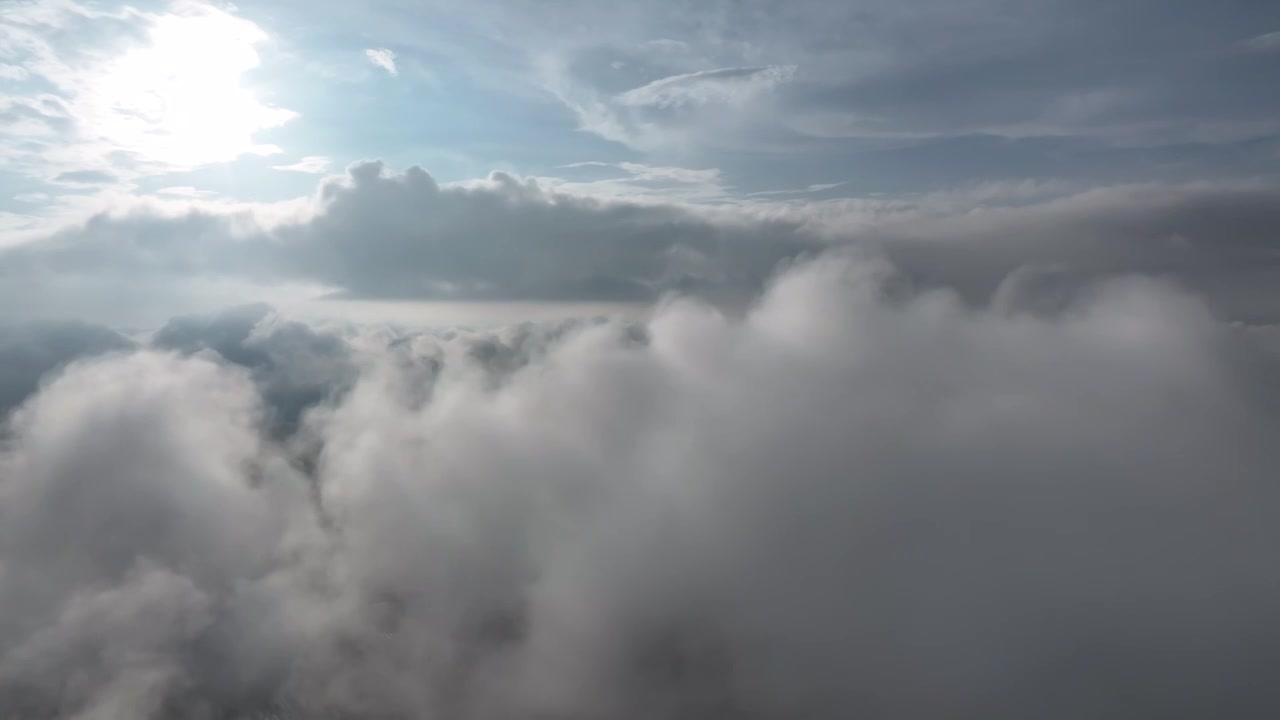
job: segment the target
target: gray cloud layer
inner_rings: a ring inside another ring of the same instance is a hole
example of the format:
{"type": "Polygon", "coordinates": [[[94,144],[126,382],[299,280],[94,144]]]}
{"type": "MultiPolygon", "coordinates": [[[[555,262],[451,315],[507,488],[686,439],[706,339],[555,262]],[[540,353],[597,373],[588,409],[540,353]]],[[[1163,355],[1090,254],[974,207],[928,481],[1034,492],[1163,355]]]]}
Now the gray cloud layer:
{"type": "Polygon", "coordinates": [[[266,222],[250,211],[233,213],[194,209],[176,216],[141,209],[119,216],[99,215],[81,227],[0,254],[0,276],[13,294],[72,293],[101,284],[173,280],[220,275],[269,281],[292,280],[325,283],[357,296],[406,298],[651,299],[663,289],[708,285],[758,285],[780,258],[794,254],[806,241],[794,223],[709,221],[690,208],[671,205],[643,205],[562,194],[498,173],[475,185],[441,188],[430,175],[416,166],[401,174],[388,172],[379,161],[354,164],[345,177],[326,180],[303,218],[263,227],[266,222]]]}
{"type": "Polygon", "coordinates": [[[9,717],[329,717],[884,718],[1272,717],[1280,707],[1268,662],[1279,650],[1280,575],[1274,567],[1279,367],[1254,336],[1219,324],[1199,301],[1150,278],[1074,286],[1055,307],[1027,301],[1011,279],[995,305],[975,310],[946,291],[910,293],[884,263],[834,254],[793,267],[739,320],[690,299],[667,302],[643,325],[596,324],[449,336],[310,329],[253,309],[174,322],[145,349],[77,362],[48,382],[14,414],[0,459],[0,703],[9,717]],[[271,431],[273,373],[333,387],[284,438],[271,431]],[[340,356],[352,373],[315,374],[340,356]]]}
{"type": "Polygon", "coordinates": [[[985,300],[1005,275],[1022,265],[1051,265],[1100,277],[1134,272],[1165,276],[1206,296],[1224,316],[1267,323],[1280,317],[1275,295],[1280,193],[1274,183],[1252,182],[1114,186],[1065,195],[1044,184],[995,184],[906,199],[850,199],[796,205],[759,203],[717,207],[593,198],[495,172],[487,181],[443,187],[419,167],[395,174],[377,162],[366,162],[322,183],[317,194],[282,217],[280,209],[190,205],[178,213],[145,205],[95,217],[83,225],[0,253],[0,292],[8,307],[103,308],[137,295],[140,303],[164,303],[194,280],[321,283],[349,296],[405,298],[650,300],[671,289],[741,297],[757,290],[778,262],[833,245],[860,244],[881,247],[914,281],[957,288],[966,298],[985,300]]]}

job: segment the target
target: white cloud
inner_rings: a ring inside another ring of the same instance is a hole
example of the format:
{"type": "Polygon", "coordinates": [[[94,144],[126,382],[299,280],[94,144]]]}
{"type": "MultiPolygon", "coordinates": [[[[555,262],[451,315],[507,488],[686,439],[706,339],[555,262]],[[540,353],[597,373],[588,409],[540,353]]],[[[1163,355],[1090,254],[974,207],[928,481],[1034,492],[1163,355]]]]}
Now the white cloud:
{"type": "Polygon", "coordinates": [[[328,170],[331,162],[330,158],[323,156],[306,156],[294,164],[272,166],[274,170],[288,171],[312,174],[322,174],[328,170]]]}
{"type": "Polygon", "coordinates": [[[739,105],[791,78],[797,69],[793,66],[767,66],[759,67],[725,68],[688,73],[662,78],[619,94],[615,100],[625,106],[667,109],[711,103],[739,105]]]}
{"type": "Polygon", "coordinates": [[[693,169],[680,167],[656,166],[630,162],[622,162],[616,166],[626,171],[637,180],[655,180],[668,181],[684,184],[702,184],[719,183],[721,179],[721,171],[715,168],[699,169],[693,169]]]}
{"type": "Polygon", "coordinates": [[[610,163],[595,161],[585,161],[560,166],[556,169],[576,171],[585,169],[616,170],[620,176],[585,180],[568,177],[539,177],[537,182],[559,192],[580,195],[593,195],[639,202],[730,202],[731,197],[720,170],[715,168],[698,169],[670,166],[658,166],[632,162],[610,163]]]}
{"type": "Polygon", "coordinates": [[[798,195],[822,192],[844,186],[847,182],[836,182],[834,183],[815,183],[799,189],[788,189],[759,191],[748,194],[751,197],[762,197],[775,196],[798,195]]]}
{"type": "Polygon", "coordinates": [[[218,194],[212,191],[203,190],[190,186],[171,186],[158,189],[155,194],[177,197],[194,198],[211,197],[218,194]]]}
{"type": "Polygon", "coordinates": [[[396,54],[391,50],[384,48],[376,49],[365,49],[365,55],[368,61],[374,65],[383,69],[393,76],[398,75],[398,71],[396,63],[396,54]]]}
{"type": "Polygon", "coordinates": [[[1159,282],[1137,279],[1097,286],[1046,319],[1012,306],[969,308],[947,292],[905,292],[885,263],[838,254],[793,266],[740,318],[690,300],[664,303],[647,322],[408,333],[363,327],[329,335],[260,315],[173,323],[164,345],[82,361],[49,378],[8,424],[0,467],[0,701],[31,716],[140,717],[297,714],[384,717],[885,717],[1029,717],[1081,717],[1275,714],[1269,669],[1256,661],[1278,643],[1264,632],[1280,597],[1275,581],[1277,370],[1195,300],[1159,282]],[[321,378],[334,346],[355,359],[356,377],[339,374],[288,438],[270,431],[272,378],[321,378]]]}
{"type": "Polygon", "coordinates": [[[583,130],[646,152],[684,150],[702,147],[734,146],[741,138],[741,130],[760,121],[775,100],[775,89],[791,80],[797,70],[793,65],[750,66],[700,70],[663,77],[625,91],[605,93],[576,81],[567,67],[553,59],[543,61],[540,71],[547,89],[574,111],[583,130]]]}
{"type": "Polygon", "coordinates": [[[607,168],[617,166],[614,164],[601,161],[581,161],[557,166],[557,168],[568,169],[591,167],[607,168]]]}
{"type": "Polygon", "coordinates": [[[28,71],[23,67],[16,65],[0,63],[0,79],[14,81],[21,81],[26,79],[29,75],[28,71]]]}

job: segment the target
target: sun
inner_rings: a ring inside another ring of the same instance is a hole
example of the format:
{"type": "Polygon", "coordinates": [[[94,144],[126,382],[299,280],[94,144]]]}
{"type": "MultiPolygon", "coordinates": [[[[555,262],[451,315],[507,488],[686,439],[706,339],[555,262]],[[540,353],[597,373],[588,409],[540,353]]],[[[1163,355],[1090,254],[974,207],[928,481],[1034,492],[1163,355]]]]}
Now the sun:
{"type": "Polygon", "coordinates": [[[113,149],[125,150],[142,162],[184,168],[229,161],[246,153],[269,154],[280,151],[277,147],[254,143],[256,132],[284,124],[296,116],[295,112],[266,105],[240,84],[243,75],[261,63],[256,47],[269,38],[256,24],[207,5],[183,2],[172,13],[152,17],[146,43],[106,62],[89,80],[81,97],[88,122],[87,132],[113,149]]]}

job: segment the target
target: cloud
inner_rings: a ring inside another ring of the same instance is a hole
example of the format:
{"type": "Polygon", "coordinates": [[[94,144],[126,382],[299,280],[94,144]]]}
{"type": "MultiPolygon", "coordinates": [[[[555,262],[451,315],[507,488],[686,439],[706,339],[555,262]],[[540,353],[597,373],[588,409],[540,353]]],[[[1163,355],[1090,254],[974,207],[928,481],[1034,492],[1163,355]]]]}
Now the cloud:
{"type": "Polygon", "coordinates": [[[56,182],[79,184],[107,184],[115,182],[117,178],[109,172],[98,170],[79,170],[77,171],[68,171],[60,173],[52,179],[56,182]]]}
{"type": "Polygon", "coordinates": [[[806,187],[798,189],[767,190],[754,192],[749,194],[750,197],[762,197],[784,195],[799,195],[813,193],[820,193],[840,187],[844,186],[846,182],[836,182],[834,183],[819,183],[811,184],[806,187]]]}
{"type": "Polygon", "coordinates": [[[210,197],[217,194],[213,191],[201,190],[192,186],[171,186],[158,189],[155,194],[177,197],[195,198],[210,197]]]}
{"type": "Polygon", "coordinates": [[[1280,31],[1276,31],[1255,36],[1244,42],[1244,47],[1249,50],[1257,52],[1271,52],[1280,50],[1280,31]]]}
{"type": "MultiPolygon", "coordinates": [[[[953,288],[975,303],[988,298],[1003,277],[1021,265],[1060,265],[1101,277],[1133,273],[1163,276],[1205,296],[1222,316],[1262,323],[1280,318],[1275,257],[1277,189],[1263,182],[1124,185],[1081,191],[1036,183],[983,184],[909,198],[845,198],[803,203],[760,201],[705,206],[682,201],[680,195],[723,196],[714,171],[632,164],[608,181],[525,180],[497,171],[485,179],[444,186],[418,167],[397,174],[379,162],[356,163],[342,176],[322,180],[314,196],[275,207],[158,200],[120,206],[49,236],[0,251],[0,308],[53,307],[77,316],[111,308],[132,296],[143,306],[171,305],[199,283],[224,283],[246,301],[284,282],[363,298],[434,299],[649,301],[672,289],[739,298],[758,289],[779,262],[830,246],[856,245],[881,249],[916,283],[953,288]],[[646,188],[650,196],[626,200],[605,192],[608,185],[646,188]]],[[[582,172],[611,170],[593,165],[582,172]]]]}
{"type": "Polygon", "coordinates": [[[732,105],[742,103],[758,93],[764,92],[789,79],[795,72],[795,66],[769,66],[763,67],[724,68],[683,74],[662,78],[620,94],[615,98],[621,105],[635,107],[651,107],[664,109],[718,102],[732,105]]]}
{"type": "Polygon", "coordinates": [[[268,220],[250,208],[229,212],[214,206],[178,206],[168,215],[151,205],[118,215],[104,214],[80,227],[0,253],[0,276],[6,277],[5,291],[30,297],[72,293],[84,282],[114,284],[147,279],[179,285],[192,276],[313,283],[361,297],[462,299],[577,300],[650,300],[665,289],[680,287],[748,287],[758,285],[780,259],[794,254],[809,241],[793,225],[762,221],[710,220],[688,207],[674,204],[642,204],[563,193],[496,171],[483,181],[443,187],[419,167],[395,174],[378,161],[352,165],[345,176],[322,181],[318,192],[302,210],[283,220],[268,220]]]}
{"type": "Polygon", "coordinates": [[[846,183],[842,182],[836,182],[834,183],[817,183],[808,185],[805,189],[805,192],[820,192],[840,187],[846,183]]]}
{"type": "Polygon", "coordinates": [[[365,54],[367,60],[374,65],[383,69],[392,76],[398,75],[398,71],[395,60],[396,54],[391,50],[384,48],[366,49],[365,54]]]}
{"type": "Polygon", "coordinates": [[[702,169],[694,169],[678,167],[654,166],[638,163],[625,162],[617,164],[619,168],[631,173],[636,180],[643,181],[659,180],[687,184],[719,183],[721,179],[719,170],[714,168],[702,169]]]}
{"type": "Polygon", "coordinates": [[[328,157],[320,156],[306,156],[299,161],[293,164],[272,166],[274,170],[288,171],[312,174],[324,174],[328,169],[331,161],[328,157]]]}
{"type": "Polygon", "coordinates": [[[923,280],[942,283],[972,297],[985,297],[1006,274],[1023,265],[1058,265],[1098,277],[1133,273],[1160,276],[1201,293],[1222,316],[1260,323],[1280,312],[1274,294],[1266,288],[1276,281],[1280,268],[1273,257],[1278,219],[1268,207],[1277,190],[1264,184],[1187,185],[1176,189],[1157,185],[1138,185],[1090,190],[1028,204],[1017,203],[980,210],[943,210],[931,218],[929,212],[886,222],[867,232],[879,238],[888,253],[923,280]]]}
{"type": "Polygon", "coordinates": [[[1156,280],[1132,278],[1095,285],[1055,309],[1026,312],[1015,298],[974,309],[947,292],[910,292],[881,260],[838,253],[791,266],[748,313],[734,319],[692,299],[666,302],[644,324],[588,323],[545,332],[406,334],[366,328],[344,340],[360,368],[354,383],[307,412],[291,440],[266,433],[264,401],[249,369],[194,347],[244,349],[240,318],[174,324],[181,355],[151,348],[73,364],[17,411],[0,457],[0,705],[30,716],[181,716],[704,717],[1022,717],[1270,715],[1278,708],[1266,668],[1256,661],[1278,643],[1265,632],[1279,598],[1274,561],[1279,367],[1244,334],[1215,322],[1200,301],[1156,280]]]}
{"type": "Polygon", "coordinates": [[[682,73],[661,77],[617,93],[607,93],[579,82],[573,75],[573,71],[550,63],[545,72],[551,91],[577,113],[582,129],[645,152],[688,150],[703,145],[715,146],[719,140],[738,136],[742,127],[753,122],[748,118],[765,114],[772,102],[774,91],[793,77],[797,67],[789,65],[731,67],[682,73]]]}
{"type": "MultiPolygon", "coordinates": [[[[662,155],[708,153],[735,155],[759,169],[770,165],[757,158],[763,152],[786,158],[803,153],[810,164],[835,154],[834,167],[858,167],[848,157],[873,144],[988,136],[1100,145],[1090,172],[1095,179],[1129,163],[1123,148],[1156,147],[1186,163],[1207,167],[1205,155],[1217,145],[1228,155],[1239,142],[1276,135],[1278,110],[1271,87],[1280,73],[1263,53],[1234,52],[1246,38],[1280,27],[1280,12],[1262,3],[1242,3],[1225,16],[1200,6],[1179,6],[1154,25],[1141,6],[1082,0],[1069,10],[1055,0],[1036,0],[1010,15],[999,2],[980,0],[963,5],[927,0],[911,4],[811,2],[780,12],[765,3],[679,2],[666,5],[570,2],[563,9],[576,19],[573,32],[513,2],[502,2],[486,13],[468,18],[466,38],[440,38],[458,28],[415,38],[426,47],[461,47],[514,74],[536,57],[532,75],[579,117],[582,129],[644,152],[662,155]],[[731,124],[711,113],[705,118],[632,117],[616,98],[628,95],[651,113],[660,102],[689,113],[704,93],[664,86],[667,80],[770,66],[797,68],[793,75],[731,124]],[[1187,76],[1203,79],[1188,93],[1187,76]]],[[[981,171],[990,178],[1002,171],[993,158],[981,171]]],[[[1135,180],[1165,176],[1146,165],[1135,180]]],[[[1239,175],[1248,175],[1250,162],[1235,159],[1239,175]]],[[[789,183],[802,187],[812,176],[789,183]]],[[[710,162],[728,168],[722,156],[710,162]]]]}
{"type": "Polygon", "coordinates": [[[673,166],[660,166],[631,162],[609,163],[594,161],[587,161],[558,166],[558,170],[570,170],[569,177],[538,177],[537,181],[558,192],[577,195],[622,198],[632,201],[687,202],[727,202],[732,200],[730,189],[725,183],[720,170],[715,168],[689,168],[673,166]]]}

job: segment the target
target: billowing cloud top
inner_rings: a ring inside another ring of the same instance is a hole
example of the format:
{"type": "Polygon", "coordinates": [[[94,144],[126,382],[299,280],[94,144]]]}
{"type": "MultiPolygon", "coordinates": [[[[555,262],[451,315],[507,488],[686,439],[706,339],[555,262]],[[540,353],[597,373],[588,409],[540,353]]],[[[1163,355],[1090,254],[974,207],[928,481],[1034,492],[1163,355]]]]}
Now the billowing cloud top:
{"type": "MultiPolygon", "coordinates": [[[[884,262],[835,254],[797,265],[780,275],[746,315],[734,320],[697,301],[671,301],[641,323],[594,322],[457,334],[305,326],[258,307],[172,322],[146,342],[74,361],[48,377],[10,416],[0,464],[0,706],[14,717],[708,717],[1140,717],[1268,716],[1280,708],[1264,657],[1275,650],[1276,569],[1277,358],[1257,336],[1217,324],[1198,300],[1149,279],[1098,283],[1048,307],[1011,288],[993,305],[974,311],[948,292],[907,292],[884,262]]],[[[104,348],[100,332],[83,326],[45,333],[83,339],[55,360],[104,348]]]]}

